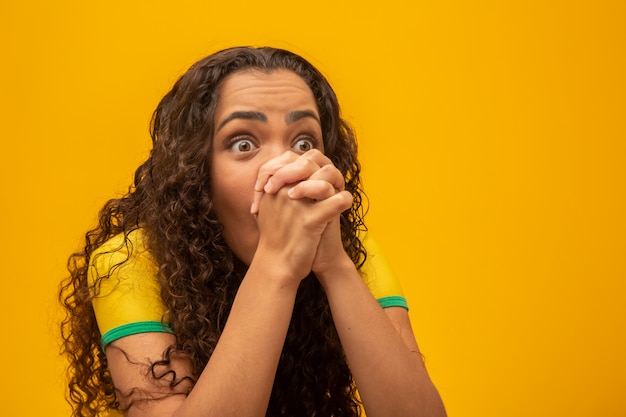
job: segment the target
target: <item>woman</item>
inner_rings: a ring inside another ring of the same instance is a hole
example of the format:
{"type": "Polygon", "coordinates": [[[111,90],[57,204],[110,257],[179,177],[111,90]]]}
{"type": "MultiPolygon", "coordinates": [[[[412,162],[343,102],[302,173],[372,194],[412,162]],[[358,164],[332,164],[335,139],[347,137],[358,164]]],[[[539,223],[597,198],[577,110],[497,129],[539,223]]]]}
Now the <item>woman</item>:
{"type": "Polygon", "coordinates": [[[70,275],[59,294],[68,314],[62,325],[64,349],[70,360],[69,398],[76,416],[89,416],[117,409],[129,416],[358,416],[362,406],[369,416],[445,416],[443,405],[427,373],[410,326],[405,300],[377,247],[358,233],[363,229],[360,182],[355,139],[350,127],[341,119],[336,96],[323,76],[303,58],[284,50],[269,48],[230,48],[195,63],[158,105],[152,120],[153,149],[147,161],[136,170],[134,185],[126,196],[109,201],[100,212],[99,225],[87,234],[85,249],[69,258],[70,275]]]}

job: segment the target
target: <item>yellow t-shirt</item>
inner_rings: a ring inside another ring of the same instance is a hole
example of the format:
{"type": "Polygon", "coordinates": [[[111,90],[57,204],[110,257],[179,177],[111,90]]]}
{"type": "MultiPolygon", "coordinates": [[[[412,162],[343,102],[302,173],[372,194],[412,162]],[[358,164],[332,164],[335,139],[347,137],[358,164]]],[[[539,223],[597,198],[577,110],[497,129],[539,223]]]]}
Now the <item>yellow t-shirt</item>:
{"type": "MultiPolygon", "coordinates": [[[[122,337],[134,334],[150,332],[173,332],[167,323],[168,318],[164,315],[165,307],[162,302],[160,285],[157,278],[158,268],[152,256],[145,246],[143,235],[139,229],[129,233],[126,240],[122,234],[115,236],[106,242],[92,254],[89,272],[90,285],[93,286],[98,277],[107,277],[98,281],[98,287],[93,290],[96,295],[92,302],[101,334],[103,347],[122,337]]],[[[397,306],[409,309],[401,287],[387,260],[382,254],[375,242],[366,235],[363,241],[368,255],[365,263],[360,271],[362,278],[383,309],[397,306]]]]}

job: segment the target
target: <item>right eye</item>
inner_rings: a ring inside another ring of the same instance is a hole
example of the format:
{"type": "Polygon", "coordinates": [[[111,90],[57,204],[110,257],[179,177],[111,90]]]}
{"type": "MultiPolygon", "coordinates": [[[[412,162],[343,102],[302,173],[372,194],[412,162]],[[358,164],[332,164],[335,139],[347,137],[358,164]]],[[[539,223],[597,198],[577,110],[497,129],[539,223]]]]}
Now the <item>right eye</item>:
{"type": "Polygon", "coordinates": [[[229,145],[230,150],[236,153],[245,153],[250,152],[256,149],[256,147],[250,139],[246,139],[240,138],[241,139],[236,139],[232,141],[229,145]]]}

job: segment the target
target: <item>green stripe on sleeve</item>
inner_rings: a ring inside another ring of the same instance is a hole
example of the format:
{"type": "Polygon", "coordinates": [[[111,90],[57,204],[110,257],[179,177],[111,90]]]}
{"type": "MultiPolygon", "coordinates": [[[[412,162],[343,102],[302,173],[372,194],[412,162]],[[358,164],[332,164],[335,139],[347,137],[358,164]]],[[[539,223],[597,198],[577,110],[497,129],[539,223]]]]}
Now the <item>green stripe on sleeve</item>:
{"type": "Polygon", "coordinates": [[[142,321],[127,324],[111,329],[102,336],[102,346],[105,347],[112,342],[126,336],[143,333],[151,332],[174,333],[167,323],[162,323],[158,321],[142,321]]]}
{"type": "Polygon", "coordinates": [[[400,307],[404,308],[408,311],[409,310],[407,300],[402,296],[390,296],[386,297],[382,297],[377,300],[379,304],[382,308],[396,307],[400,307]]]}

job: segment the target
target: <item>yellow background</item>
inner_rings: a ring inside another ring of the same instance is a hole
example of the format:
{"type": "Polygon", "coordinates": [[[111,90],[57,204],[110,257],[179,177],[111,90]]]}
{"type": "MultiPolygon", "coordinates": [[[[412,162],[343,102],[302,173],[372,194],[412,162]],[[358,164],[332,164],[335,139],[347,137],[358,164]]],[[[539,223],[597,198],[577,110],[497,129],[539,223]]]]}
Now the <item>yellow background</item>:
{"type": "Polygon", "coordinates": [[[67,416],[61,375],[63,364],[57,355],[55,294],[68,254],[79,247],[83,235],[106,199],[122,194],[149,148],[148,121],[153,108],[179,75],[193,62],[216,49],[237,44],[272,44],[302,53],[328,75],[342,102],[345,117],[357,127],[366,188],[371,204],[368,224],[404,282],[416,334],[451,417],[626,416],[626,302],[626,82],[625,3],[621,1],[517,1],[391,0],[379,2],[324,0],[315,2],[117,1],[104,2],[12,0],[0,5],[1,78],[0,221],[3,281],[0,416],[67,416]]]}

